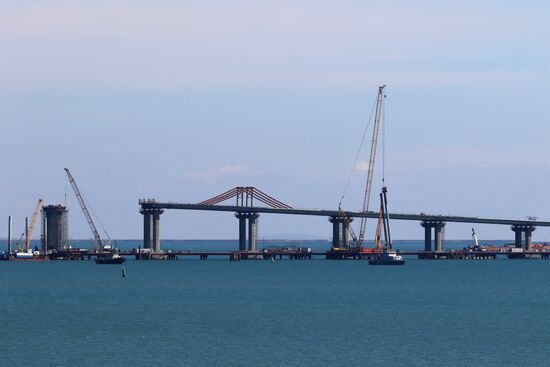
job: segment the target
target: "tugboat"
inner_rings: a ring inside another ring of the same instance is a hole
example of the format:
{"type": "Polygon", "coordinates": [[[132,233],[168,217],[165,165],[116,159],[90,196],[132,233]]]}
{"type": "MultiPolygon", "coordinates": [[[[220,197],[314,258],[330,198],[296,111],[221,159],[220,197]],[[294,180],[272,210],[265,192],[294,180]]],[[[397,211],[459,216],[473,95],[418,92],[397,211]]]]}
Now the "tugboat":
{"type": "Polygon", "coordinates": [[[369,264],[372,265],[404,265],[405,261],[403,257],[395,252],[396,251],[384,251],[376,258],[372,258],[374,259],[369,260],[369,264]]]}
{"type": "Polygon", "coordinates": [[[389,224],[389,215],[387,209],[387,189],[384,185],[380,194],[381,208],[385,242],[384,244],[382,253],[378,256],[370,259],[369,262],[370,265],[401,265],[405,264],[404,258],[392,249],[392,245],[390,229],[389,224]]]}
{"type": "Polygon", "coordinates": [[[125,262],[126,260],[127,259],[121,256],[117,253],[115,252],[96,256],[95,263],[98,264],[121,264],[125,262]]]}

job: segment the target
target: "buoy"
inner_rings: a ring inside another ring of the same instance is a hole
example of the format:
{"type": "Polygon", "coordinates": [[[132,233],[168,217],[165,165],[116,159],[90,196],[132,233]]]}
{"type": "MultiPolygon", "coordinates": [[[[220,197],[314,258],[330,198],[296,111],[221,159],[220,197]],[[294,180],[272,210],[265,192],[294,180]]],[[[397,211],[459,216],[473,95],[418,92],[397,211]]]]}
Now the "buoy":
{"type": "Polygon", "coordinates": [[[122,267],[122,276],[124,277],[128,276],[127,275],[126,271],[124,267],[122,267]]]}

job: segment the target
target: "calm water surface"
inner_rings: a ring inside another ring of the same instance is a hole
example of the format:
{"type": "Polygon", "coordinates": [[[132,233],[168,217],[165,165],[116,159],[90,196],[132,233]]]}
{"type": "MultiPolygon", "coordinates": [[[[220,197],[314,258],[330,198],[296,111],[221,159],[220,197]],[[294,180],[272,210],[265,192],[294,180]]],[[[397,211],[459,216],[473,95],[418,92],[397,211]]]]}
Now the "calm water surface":
{"type": "Polygon", "coordinates": [[[374,267],[363,261],[252,261],[230,262],[226,260],[126,261],[127,278],[121,277],[121,266],[99,266],[92,262],[0,262],[0,334],[3,345],[0,365],[11,366],[305,366],[547,366],[550,362],[550,293],[547,283],[550,273],[550,262],[542,260],[428,261],[410,259],[403,267],[374,267]]]}

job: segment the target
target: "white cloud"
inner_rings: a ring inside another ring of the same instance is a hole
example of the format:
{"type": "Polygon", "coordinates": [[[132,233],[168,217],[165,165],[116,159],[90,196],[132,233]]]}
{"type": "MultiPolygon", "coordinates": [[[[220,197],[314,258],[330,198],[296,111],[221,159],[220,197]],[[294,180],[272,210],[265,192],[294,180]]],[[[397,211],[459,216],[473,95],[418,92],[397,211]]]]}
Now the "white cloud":
{"type": "Polygon", "coordinates": [[[368,171],[368,167],[369,165],[367,161],[366,161],[360,160],[362,161],[358,161],[354,169],[357,171],[364,172],[368,171]]]}

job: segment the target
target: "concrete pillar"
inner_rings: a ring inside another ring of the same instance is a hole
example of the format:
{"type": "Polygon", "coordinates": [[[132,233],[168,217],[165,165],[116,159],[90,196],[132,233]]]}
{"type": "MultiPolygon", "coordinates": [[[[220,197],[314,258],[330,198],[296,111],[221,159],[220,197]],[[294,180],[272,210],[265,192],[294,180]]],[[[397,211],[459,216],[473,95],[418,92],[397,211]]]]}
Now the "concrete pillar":
{"type": "Polygon", "coordinates": [[[246,221],[247,215],[243,213],[238,213],[234,215],[238,218],[239,222],[239,251],[246,251],[246,221]]]}
{"type": "Polygon", "coordinates": [[[153,252],[155,253],[159,253],[160,251],[160,215],[164,212],[161,210],[155,210],[153,213],[153,252]]]}
{"type": "Polygon", "coordinates": [[[343,246],[346,250],[349,249],[349,223],[346,223],[346,221],[342,219],[341,227],[342,229],[342,238],[343,246]]]}
{"type": "Polygon", "coordinates": [[[328,220],[333,224],[333,233],[332,246],[333,248],[337,248],[341,247],[340,240],[340,222],[339,217],[332,217],[328,220]]]}
{"type": "Polygon", "coordinates": [[[526,227],[525,230],[525,250],[527,251],[531,251],[532,249],[532,233],[535,229],[535,227],[526,227]]]}
{"type": "Polygon", "coordinates": [[[248,230],[249,250],[252,251],[256,251],[257,233],[257,220],[259,216],[259,214],[253,213],[249,215],[248,222],[248,230]]]}
{"type": "Polygon", "coordinates": [[[442,223],[440,222],[435,224],[435,251],[437,252],[444,251],[443,245],[442,230],[446,223],[442,223]]]}
{"type": "Polygon", "coordinates": [[[151,244],[152,232],[151,234],[152,217],[151,212],[148,210],[142,210],[141,213],[142,213],[144,218],[143,231],[143,248],[151,249],[151,244]]]}
{"type": "Polygon", "coordinates": [[[523,228],[519,226],[514,225],[510,228],[514,231],[515,235],[515,248],[523,248],[522,241],[522,236],[523,228]]]}
{"type": "Polygon", "coordinates": [[[10,215],[8,218],[8,245],[8,252],[7,257],[8,255],[8,260],[11,260],[12,244],[12,218],[10,215]]]}
{"type": "Polygon", "coordinates": [[[433,251],[432,250],[432,227],[431,223],[423,222],[421,225],[424,227],[425,231],[425,247],[424,251],[429,252],[433,251]]]}

